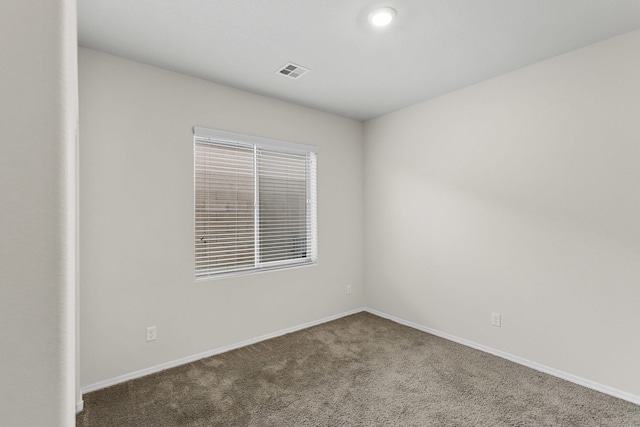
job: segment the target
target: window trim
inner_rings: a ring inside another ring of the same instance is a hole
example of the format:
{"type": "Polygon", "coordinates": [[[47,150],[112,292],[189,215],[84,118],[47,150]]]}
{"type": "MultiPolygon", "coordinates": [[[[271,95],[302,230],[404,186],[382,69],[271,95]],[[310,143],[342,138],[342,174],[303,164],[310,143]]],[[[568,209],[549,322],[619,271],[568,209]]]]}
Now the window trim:
{"type": "Polygon", "coordinates": [[[242,134],[219,130],[200,127],[194,127],[193,132],[195,137],[207,140],[211,142],[226,142],[233,144],[243,143],[249,145],[301,154],[308,153],[319,153],[319,147],[310,145],[285,141],[250,135],[242,134]]]}
{"type": "MultiPolygon", "coordinates": [[[[195,147],[199,140],[203,143],[229,144],[235,146],[245,146],[254,150],[254,184],[256,189],[254,193],[255,225],[254,231],[255,235],[254,241],[256,254],[258,253],[259,231],[258,226],[259,220],[257,200],[259,196],[258,188],[257,157],[256,153],[260,149],[295,154],[312,155],[306,182],[307,190],[307,196],[312,195],[311,199],[306,198],[311,210],[311,218],[307,225],[311,228],[306,233],[311,236],[311,242],[308,248],[310,255],[299,259],[294,258],[290,259],[261,262],[256,262],[253,267],[245,267],[230,271],[200,273],[194,272],[195,280],[200,281],[240,275],[254,274],[278,269],[295,268],[317,264],[317,251],[318,242],[317,229],[317,163],[316,156],[319,151],[319,147],[310,145],[272,139],[268,138],[194,126],[193,130],[194,168],[194,180],[195,178],[195,147]]],[[[193,206],[194,212],[194,233],[196,229],[196,207],[195,200],[196,186],[194,181],[194,202],[193,206]]],[[[194,262],[197,260],[194,252],[194,262]]]]}

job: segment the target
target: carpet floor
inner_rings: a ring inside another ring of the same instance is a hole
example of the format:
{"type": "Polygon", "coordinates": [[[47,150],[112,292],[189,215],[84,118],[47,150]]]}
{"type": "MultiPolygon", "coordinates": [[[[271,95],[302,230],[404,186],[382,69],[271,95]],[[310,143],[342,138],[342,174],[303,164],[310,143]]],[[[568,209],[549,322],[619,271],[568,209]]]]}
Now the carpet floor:
{"type": "Polygon", "coordinates": [[[340,319],[84,395],[85,410],[76,417],[77,427],[264,426],[406,426],[640,426],[640,406],[589,389],[367,313],[359,313],[340,319]]]}

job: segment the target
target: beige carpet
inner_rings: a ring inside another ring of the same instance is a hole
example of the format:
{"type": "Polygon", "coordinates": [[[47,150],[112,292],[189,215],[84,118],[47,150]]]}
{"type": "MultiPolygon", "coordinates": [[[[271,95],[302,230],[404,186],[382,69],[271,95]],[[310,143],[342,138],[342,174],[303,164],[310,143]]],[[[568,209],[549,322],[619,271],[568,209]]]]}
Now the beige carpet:
{"type": "Polygon", "coordinates": [[[360,313],[331,322],[85,395],[85,409],[77,418],[77,426],[87,427],[236,426],[579,426],[640,426],[640,406],[623,401],[378,317],[367,313],[360,313]]]}

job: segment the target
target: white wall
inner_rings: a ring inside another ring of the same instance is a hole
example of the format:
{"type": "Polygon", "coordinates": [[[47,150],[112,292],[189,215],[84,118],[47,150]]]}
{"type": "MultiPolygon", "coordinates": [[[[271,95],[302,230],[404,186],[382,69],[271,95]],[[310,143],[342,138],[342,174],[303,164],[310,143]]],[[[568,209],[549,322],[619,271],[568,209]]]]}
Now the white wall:
{"type": "Polygon", "coordinates": [[[374,309],[640,397],[640,340],[637,333],[640,322],[640,53],[640,32],[636,31],[496,78],[365,123],[365,192],[366,304],[374,309]],[[502,313],[503,328],[490,326],[490,312],[502,313]]]}
{"type": "Polygon", "coordinates": [[[74,0],[11,0],[3,2],[0,17],[0,202],[0,423],[4,426],[74,426],[75,354],[75,166],[77,120],[76,5],[74,0]]]}
{"type": "Polygon", "coordinates": [[[105,380],[357,308],[363,303],[363,164],[362,123],[237,90],[82,48],[80,52],[80,184],[81,382],[86,387],[105,380]],[[319,263],[314,266],[215,280],[194,282],[193,227],[193,129],[194,125],[320,146],[318,165],[319,229],[319,263]],[[157,325],[158,341],[145,343],[146,326],[157,325]],[[346,285],[353,285],[353,294],[346,295],[346,285]]]}

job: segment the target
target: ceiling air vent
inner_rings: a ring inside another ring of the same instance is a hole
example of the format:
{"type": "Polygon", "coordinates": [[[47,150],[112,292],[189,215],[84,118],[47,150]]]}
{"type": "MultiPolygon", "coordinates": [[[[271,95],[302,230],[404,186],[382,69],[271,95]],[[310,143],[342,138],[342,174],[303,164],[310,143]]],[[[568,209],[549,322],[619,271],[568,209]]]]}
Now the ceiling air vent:
{"type": "Polygon", "coordinates": [[[310,70],[306,68],[296,64],[288,62],[284,66],[277,70],[277,73],[290,78],[297,79],[303,75],[310,71],[310,70]]]}

